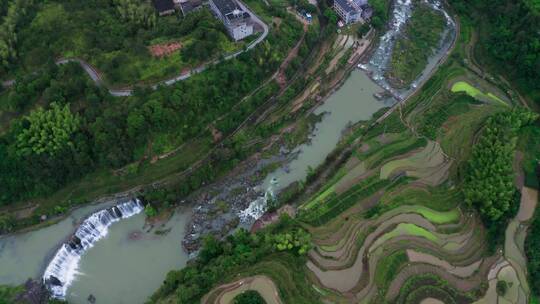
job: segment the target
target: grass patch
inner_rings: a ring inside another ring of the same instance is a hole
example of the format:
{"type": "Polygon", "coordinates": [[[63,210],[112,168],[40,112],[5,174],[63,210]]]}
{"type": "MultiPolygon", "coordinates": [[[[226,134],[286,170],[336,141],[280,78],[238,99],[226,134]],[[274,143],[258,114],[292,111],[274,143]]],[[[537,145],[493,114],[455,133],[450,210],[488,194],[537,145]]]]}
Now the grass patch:
{"type": "Polygon", "coordinates": [[[355,204],[387,186],[392,183],[388,180],[379,180],[375,175],[354,186],[340,195],[334,197],[327,202],[320,203],[310,209],[300,213],[300,219],[305,222],[314,225],[319,226],[324,224],[351,207],[355,204]]]}
{"type": "Polygon", "coordinates": [[[421,227],[411,223],[400,223],[393,230],[389,232],[384,234],[375,241],[369,249],[369,252],[371,252],[389,240],[396,237],[405,235],[425,238],[426,239],[438,243],[440,240],[431,232],[421,227]]]}
{"type": "Polygon", "coordinates": [[[384,257],[377,262],[375,273],[375,283],[381,290],[385,290],[388,286],[393,278],[397,275],[401,267],[408,262],[408,256],[404,250],[399,250],[389,255],[384,257]]]}
{"type": "Polygon", "coordinates": [[[439,136],[443,136],[445,131],[442,127],[451,117],[458,116],[468,112],[470,109],[472,104],[479,103],[476,99],[465,94],[450,94],[452,95],[447,97],[445,93],[429,106],[421,115],[417,115],[419,121],[418,126],[418,131],[425,136],[435,141],[439,136]]]}
{"type": "MultiPolygon", "coordinates": [[[[420,171],[423,169],[427,169],[441,165],[444,161],[444,155],[437,143],[430,141],[423,150],[416,153],[406,158],[397,159],[389,162],[383,165],[380,170],[380,175],[381,179],[388,179],[395,171],[400,169],[404,170],[413,171],[412,174],[407,173],[407,175],[414,175],[414,170],[415,171],[420,171]]],[[[415,176],[420,177],[417,173],[415,176]]]]}
{"type": "Polygon", "coordinates": [[[408,133],[403,133],[395,140],[388,144],[382,144],[378,145],[379,149],[370,146],[370,149],[365,153],[357,153],[356,155],[359,159],[364,161],[366,165],[366,168],[372,168],[376,167],[382,163],[386,160],[392,157],[403,154],[414,149],[419,148],[427,144],[427,140],[424,138],[416,138],[408,133]]]}
{"type": "Polygon", "coordinates": [[[15,303],[15,300],[18,294],[19,294],[25,290],[24,286],[19,286],[15,287],[3,285],[0,285],[0,304],[4,304],[15,303]]]}
{"type": "Polygon", "coordinates": [[[395,208],[402,205],[409,205],[422,206],[441,212],[450,211],[456,208],[459,203],[463,201],[463,195],[459,189],[449,189],[443,185],[439,187],[426,189],[414,188],[405,188],[395,193],[387,193],[381,200],[381,204],[386,205],[391,209],[395,208]]]}
{"type": "Polygon", "coordinates": [[[488,102],[494,102],[498,103],[502,105],[508,106],[508,104],[504,101],[492,93],[491,92],[485,93],[481,91],[467,82],[463,81],[458,81],[452,85],[451,91],[454,93],[463,92],[472,97],[481,101],[488,102]]]}
{"type": "Polygon", "coordinates": [[[448,121],[444,126],[445,130],[440,142],[443,149],[449,156],[453,158],[459,163],[468,159],[471,153],[472,149],[473,140],[476,133],[481,127],[489,116],[504,109],[504,107],[488,106],[480,106],[471,108],[471,110],[456,117],[452,121],[448,121]]]}
{"type": "Polygon", "coordinates": [[[431,222],[435,224],[443,224],[455,222],[459,220],[460,212],[456,209],[449,211],[443,212],[435,211],[431,209],[422,206],[418,206],[415,208],[415,212],[421,214],[425,218],[431,222]]]}

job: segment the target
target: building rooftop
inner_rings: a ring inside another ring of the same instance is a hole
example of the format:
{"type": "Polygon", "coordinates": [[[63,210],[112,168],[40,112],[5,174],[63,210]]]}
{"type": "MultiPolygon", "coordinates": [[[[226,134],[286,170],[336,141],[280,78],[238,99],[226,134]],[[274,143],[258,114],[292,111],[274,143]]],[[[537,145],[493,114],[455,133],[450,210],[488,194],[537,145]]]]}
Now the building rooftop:
{"type": "Polygon", "coordinates": [[[353,3],[349,0],[334,0],[339,6],[347,12],[352,12],[357,11],[357,8],[353,6],[353,3]]]}
{"type": "Polygon", "coordinates": [[[174,5],[173,0],[152,0],[154,6],[159,13],[164,12],[172,10],[174,10],[174,5]]]}
{"type": "Polygon", "coordinates": [[[183,14],[185,15],[192,11],[193,11],[201,7],[202,3],[202,0],[189,0],[187,1],[179,3],[183,14]]]}
{"type": "Polygon", "coordinates": [[[245,18],[249,18],[250,17],[249,13],[243,11],[241,7],[233,0],[213,0],[214,3],[222,15],[228,19],[229,21],[242,20],[245,18]]]}

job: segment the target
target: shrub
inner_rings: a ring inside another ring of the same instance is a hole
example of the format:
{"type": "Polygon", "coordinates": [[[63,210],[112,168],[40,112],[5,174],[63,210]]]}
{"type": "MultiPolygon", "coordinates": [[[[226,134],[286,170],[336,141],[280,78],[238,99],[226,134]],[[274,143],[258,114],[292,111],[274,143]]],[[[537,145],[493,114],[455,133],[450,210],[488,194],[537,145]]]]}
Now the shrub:
{"type": "Polygon", "coordinates": [[[508,284],[506,281],[502,280],[501,280],[497,282],[496,289],[498,295],[500,296],[504,296],[506,293],[508,289],[508,284]]]}
{"type": "Polygon", "coordinates": [[[257,291],[253,290],[248,290],[236,296],[233,300],[233,304],[266,304],[266,302],[262,296],[257,291]]]}

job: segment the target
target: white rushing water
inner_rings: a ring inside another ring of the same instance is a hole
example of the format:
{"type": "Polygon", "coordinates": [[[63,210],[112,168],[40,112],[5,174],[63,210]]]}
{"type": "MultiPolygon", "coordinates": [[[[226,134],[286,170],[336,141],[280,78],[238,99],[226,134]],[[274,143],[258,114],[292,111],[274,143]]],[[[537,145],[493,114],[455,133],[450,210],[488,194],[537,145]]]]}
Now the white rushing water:
{"type": "Polygon", "coordinates": [[[137,198],[133,200],[119,204],[111,208],[105,209],[92,214],[81,224],[69,241],[63,244],[54,257],[48,265],[43,275],[43,279],[52,296],[60,299],[64,299],[68,288],[78,274],[78,265],[82,255],[99,240],[105,237],[111,224],[118,221],[132,216],[141,212],[145,208],[137,198]]]}
{"type": "MultiPolygon", "coordinates": [[[[369,62],[369,70],[373,72],[372,77],[378,83],[383,82],[385,78],[384,74],[388,64],[397,37],[401,32],[403,27],[412,14],[412,0],[396,0],[393,5],[393,10],[391,20],[389,24],[389,29],[380,39],[378,47],[372,56],[369,62]]],[[[385,89],[390,89],[389,85],[385,83],[385,89]]]]}
{"type": "Polygon", "coordinates": [[[428,5],[433,9],[442,13],[446,20],[447,27],[441,36],[440,44],[437,48],[437,51],[430,59],[422,74],[416,80],[412,82],[410,89],[401,90],[397,90],[390,85],[385,77],[394,48],[395,44],[405,25],[412,14],[414,6],[411,0],[396,0],[393,5],[393,9],[388,31],[381,38],[378,46],[367,65],[365,65],[366,70],[370,71],[372,79],[377,82],[380,86],[394,95],[404,98],[410,94],[428,75],[431,70],[437,65],[438,61],[446,52],[449,49],[455,35],[456,23],[444,9],[440,0],[423,0],[424,3],[428,5]]]}
{"type": "MultiPolygon", "coordinates": [[[[350,122],[369,119],[374,112],[384,106],[389,106],[395,103],[394,99],[383,102],[375,101],[372,94],[379,92],[381,87],[401,99],[406,98],[426,79],[448,51],[456,35],[456,25],[454,21],[445,10],[440,0],[422,0],[433,9],[441,12],[445,17],[447,26],[441,37],[440,44],[430,58],[424,70],[411,85],[408,89],[398,90],[390,86],[385,77],[395,44],[405,25],[411,16],[414,8],[413,0],[394,0],[388,30],[380,39],[379,43],[368,64],[364,66],[372,79],[380,88],[371,87],[366,81],[349,80],[322,106],[317,109],[318,114],[326,111],[330,114],[324,116],[322,122],[317,124],[315,132],[310,136],[311,144],[300,145],[293,151],[298,153],[297,158],[287,165],[270,174],[260,188],[265,191],[263,195],[251,202],[248,208],[239,213],[242,222],[248,224],[262,216],[267,209],[268,197],[272,197],[291,183],[305,178],[307,167],[316,168],[333,149],[340,137],[339,133],[350,122]],[[346,105],[342,100],[354,101],[352,105],[346,105]],[[356,112],[362,113],[362,115],[350,114],[356,112]],[[333,99],[341,100],[336,103],[333,99]],[[330,142],[327,138],[334,138],[330,142]],[[338,96],[342,94],[347,96],[338,96]]],[[[357,70],[350,78],[356,77],[357,70]]]]}

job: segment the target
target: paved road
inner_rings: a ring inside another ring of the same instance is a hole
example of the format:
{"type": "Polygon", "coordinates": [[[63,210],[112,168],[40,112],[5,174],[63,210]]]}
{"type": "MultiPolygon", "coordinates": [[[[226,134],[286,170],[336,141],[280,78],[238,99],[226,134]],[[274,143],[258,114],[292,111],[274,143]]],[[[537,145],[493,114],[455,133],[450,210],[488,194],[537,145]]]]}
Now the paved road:
{"type": "MultiPolygon", "coordinates": [[[[263,28],[263,32],[257,39],[252,42],[245,48],[236,52],[227,55],[222,59],[218,59],[198,67],[190,71],[186,72],[156,83],[151,86],[154,90],[161,86],[168,86],[180,81],[186,80],[195,74],[202,72],[212,65],[214,65],[226,60],[229,60],[238,56],[244,52],[250,50],[255,47],[266,38],[269,32],[268,26],[252,11],[245,4],[238,0],[237,1],[240,7],[251,15],[252,20],[263,28]]],[[[104,85],[102,78],[99,72],[93,67],[90,64],[79,58],[61,58],[56,61],[57,66],[71,62],[78,62],[94,82],[98,85],[104,85]]],[[[119,97],[122,96],[129,96],[133,94],[133,88],[115,89],[109,88],[108,90],[111,95],[119,97]]],[[[3,87],[11,87],[15,82],[15,80],[9,80],[2,83],[3,87]]]]}

